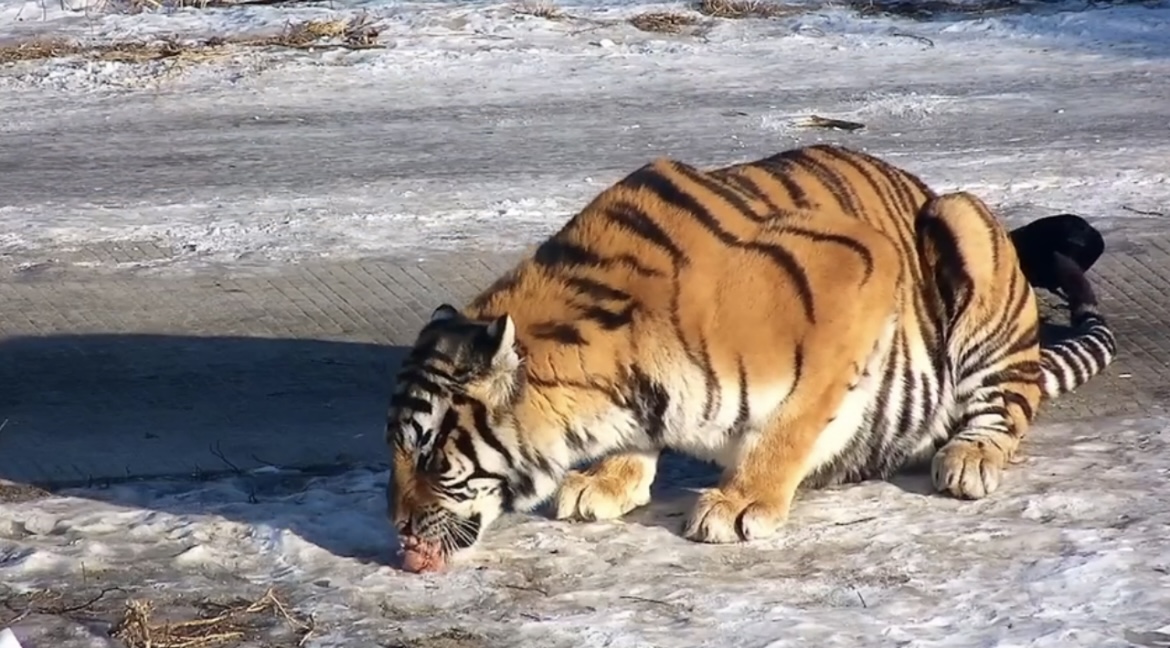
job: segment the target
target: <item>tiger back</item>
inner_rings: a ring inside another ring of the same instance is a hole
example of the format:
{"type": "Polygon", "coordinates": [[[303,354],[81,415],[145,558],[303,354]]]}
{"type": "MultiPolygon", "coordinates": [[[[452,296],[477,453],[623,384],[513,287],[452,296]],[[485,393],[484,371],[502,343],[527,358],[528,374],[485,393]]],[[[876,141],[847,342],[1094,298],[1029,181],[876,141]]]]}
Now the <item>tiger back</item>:
{"type": "Polygon", "coordinates": [[[669,448],[714,461],[725,469],[718,486],[700,494],[683,533],[697,542],[729,542],[771,536],[786,518],[798,488],[887,476],[911,462],[931,460],[936,488],[959,497],[978,498],[994,491],[1044,397],[1076,387],[1112,360],[1113,337],[1075,264],[1065,268],[1078,335],[1059,348],[1041,349],[1035,295],[1024,278],[1009,235],[980,200],[965,192],[938,196],[913,175],[866,154],[834,146],[814,146],[707,172],[670,159],[658,159],[604,190],[535,251],[461,310],[445,305],[436,310],[399,374],[386,433],[394,451],[390,511],[401,536],[456,549],[469,546],[505,508],[528,510],[553,497],[558,518],[612,519],[648,502],[660,452],[669,448]],[[1072,356],[1078,359],[1076,376],[1068,373],[1072,356]]]}

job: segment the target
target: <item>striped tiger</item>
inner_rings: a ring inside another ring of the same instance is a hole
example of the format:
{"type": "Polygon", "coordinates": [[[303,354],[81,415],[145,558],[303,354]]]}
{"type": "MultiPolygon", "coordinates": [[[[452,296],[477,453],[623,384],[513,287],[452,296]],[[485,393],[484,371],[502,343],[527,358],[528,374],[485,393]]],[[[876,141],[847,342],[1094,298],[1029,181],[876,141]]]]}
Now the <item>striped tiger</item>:
{"type": "Polygon", "coordinates": [[[385,432],[393,453],[387,507],[400,538],[445,556],[476,543],[493,520],[505,510],[529,511],[552,498],[557,519],[610,520],[648,503],[660,453],[668,449],[714,462],[724,470],[717,486],[701,492],[685,524],[684,536],[698,542],[727,543],[771,537],[786,520],[797,489],[883,478],[908,465],[929,465],[935,488],[958,498],[982,498],[995,490],[1042,402],[1083,384],[1112,361],[1116,343],[1080,266],[1052,240],[1044,271],[1060,278],[1069,303],[1073,336],[1041,346],[1037,302],[1009,235],[982,201],[966,192],[937,195],[915,176],[880,159],[842,146],[817,145],[708,171],[660,157],[604,190],[531,254],[461,309],[443,303],[420,331],[396,378],[385,432]]]}

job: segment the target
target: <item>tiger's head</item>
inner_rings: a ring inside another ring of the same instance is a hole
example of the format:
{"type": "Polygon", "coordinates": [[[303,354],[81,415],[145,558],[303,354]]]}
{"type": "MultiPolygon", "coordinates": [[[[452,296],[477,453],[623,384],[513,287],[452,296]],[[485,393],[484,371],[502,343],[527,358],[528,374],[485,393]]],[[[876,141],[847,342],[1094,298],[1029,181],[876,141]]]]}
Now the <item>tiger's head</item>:
{"type": "Polygon", "coordinates": [[[493,520],[512,506],[516,494],[517,460],[509,449],[516,434],[510,408],[523,388],[523,374],[513,321],[507,314],[486,322],[470,319],[446,303],[435,310],[399,370],[389,409],[386,437],[393,454],[388,496],[388,514],[399,535],[440,548],[445,556],[476,543],[493,520]]]}

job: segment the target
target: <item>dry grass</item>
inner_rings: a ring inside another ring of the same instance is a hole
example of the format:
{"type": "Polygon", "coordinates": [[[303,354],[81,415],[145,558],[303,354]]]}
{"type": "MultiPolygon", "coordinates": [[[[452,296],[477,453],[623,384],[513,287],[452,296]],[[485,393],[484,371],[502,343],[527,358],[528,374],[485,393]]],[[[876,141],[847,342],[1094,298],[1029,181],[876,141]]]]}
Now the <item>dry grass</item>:
{"type": "Polygon", "coordinates": [[[750,18],[772,18],[791,15],[808,11],[808,7],[795,6],[769,0],[700,0],[695,8],[700,12],[705,15],[717,18],[733,18],[737,19],[750,18]]]}
{"type": "Polygon", "coordinates": [[[31,616],[52,616],[87,624],[99,619],[116,619],[108,634],[127,648],[201,648],[261,639],[268,641],[279,635],[279,646],[303,646],[315,630],[313,618],[295,615],[272,587],[255,600],[237,600],[224,604],[205,599],[192,603],[176,599],[167,603],[191,618],[174,620],[183,614],[172,610],[169,620],[155,620],[156,602],[126,597],[127,589],[111,585],[87,596],[73,590],[68,593],[49,590],[16,593],[0,584],[0,628],[14,625],[31,616]]]}
{"type": "Polygon", "coordinates": [[[316,1],[314,0],[101,0],[97,6],[98,11],[108,13],[125,13],[132,14],[190,8],[197,9],[220,8],[261,5],[288,5],[316,1]]]}
{"type": "Polygon", "coordinates": [[[641,31],[660,33],[680,33],[686,28],[699,24],[699,19],[692,15],[673,12],[656,11],[638,14],[629,19],[629,23],[641,31]]]}
{"type": "Polygon", "coordinates": [[[553,3],[541,0],[532,0],[513,5],[512,10],[515,14],[533,16],[553,20],[561,20],[567,18],[567,14],[553,3]]]}
{"type": "Polygon", "coordinates": [[[35,60],[71,56],[78,54],[83,48],[75,42],[58,38],[41,38],[7,45],[0,45],[0,65],[29,60],[35,60]]]}
{"type": "Polygon", "coordinates": [[[99,60],[127,63],[145,63],[154,61],[171,60],[178,62],[195,62],[228,55],[240,48],[280,48],[293,49],[338,48],[355,50],[377,48],[378,28],[368,17],[361,15],[350,19],[314,20],[288,25],[281,33],[268,36],[240,36],[228,38],[214,38],[202,41],[182,42],[172,38],[155,41],[130,41],[93,45],[88,45],[62,38],[42,38],[0,46],[0,65],[26,61],[76,56],[99,60]]]}
{"type": "Polygon", "coordinates": [[[205,606],[208,614],[200,618],[177,622],[157,622],[153,620],[154,606],[150,601],[136,600],[127,601],[123,616],[110,631],[111,636],[125,643],[128,648],[201,648],[244,639],[256,629],[257,621],[273,615],[290,625],[299,635],[299,645],[304,645],[313,630],[312,620],[293,616],[271,587],[260,599],[252,602],[238,602],[232,605],[205,606]]]}
{"type": "Polygon", "coordinates": [[[234,44],[256,47],[261,46],[270,46],[302,49],[331,43],[349,49],[365,49],[378,47],[377,41],[380,31],[371,19],[364,14],[348,19],[320,20],[312,20],[290,25],[280,34],[275,36],[249,39],[245,38],[233,41],[234,44]]]}
{"type": "Polygon", "coordinates": [[[42,499],[51,495],[48,491],[34,486],[0,479],[0,504],[14,504],[28,502],[42,499]]]}

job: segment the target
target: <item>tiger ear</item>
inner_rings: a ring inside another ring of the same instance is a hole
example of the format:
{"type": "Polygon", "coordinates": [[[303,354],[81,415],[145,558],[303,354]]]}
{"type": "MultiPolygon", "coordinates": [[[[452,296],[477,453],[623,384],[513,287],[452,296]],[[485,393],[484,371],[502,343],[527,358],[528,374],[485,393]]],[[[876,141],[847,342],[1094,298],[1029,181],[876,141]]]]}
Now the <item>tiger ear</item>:
{"type": "Polygon", "coordinates": [[[434,310],[430,318],[430,322],[444,321],[458,316],[458,310],[453,306],[447,303],[443,303],[434,310]]]}
{"type": "Polygon", "coordinates": [[[510,315],[504,314],[488,324],[485,333],[489,341],[492,355],[491,366],[497,369],[516,369],[519,365],[519,356],[515,348],[515,325],[510,315]]]}

